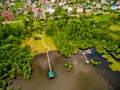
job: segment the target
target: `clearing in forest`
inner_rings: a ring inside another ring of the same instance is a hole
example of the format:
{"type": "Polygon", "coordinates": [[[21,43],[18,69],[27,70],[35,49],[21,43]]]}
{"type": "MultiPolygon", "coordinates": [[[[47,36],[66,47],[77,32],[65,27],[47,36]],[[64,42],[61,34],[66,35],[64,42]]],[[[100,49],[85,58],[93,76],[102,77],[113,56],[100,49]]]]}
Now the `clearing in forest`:
{"type": "MultiPolygon", "coordinates": [[[[34,39],[36,35],[37,36],[40,34],[34,34],[30,37],[24,39],[26,40],[23,40],[21,46],[28,45],[29,45],[31,49],[31,53],[36,54],[45,53],[49,50],[45,48],[43,44],[41,39],[36,40],[34,39]]],[[[56,49],[54,42],[53,42],[51,37],[49,36],[42,35],[43,38],[46,45],[50,47],[51,51],[57,50],[56,49]]]]}

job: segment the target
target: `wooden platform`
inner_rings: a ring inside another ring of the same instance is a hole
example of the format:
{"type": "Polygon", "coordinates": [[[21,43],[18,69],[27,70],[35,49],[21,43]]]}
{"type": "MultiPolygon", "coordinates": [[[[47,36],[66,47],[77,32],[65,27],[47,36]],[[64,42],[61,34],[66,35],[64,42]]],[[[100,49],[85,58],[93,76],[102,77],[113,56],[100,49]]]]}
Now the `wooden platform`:
{"type": "Polygon", "coordinates": [[[52,71],[48,73],[49,79],[55,78],[55,72],[52,71]]]}

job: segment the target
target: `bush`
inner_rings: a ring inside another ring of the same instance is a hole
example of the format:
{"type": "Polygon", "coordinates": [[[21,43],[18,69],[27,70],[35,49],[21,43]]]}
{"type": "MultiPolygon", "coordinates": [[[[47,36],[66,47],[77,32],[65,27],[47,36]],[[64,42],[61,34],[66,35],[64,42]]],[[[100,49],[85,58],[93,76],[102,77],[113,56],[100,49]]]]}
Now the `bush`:
{"type": "Polygon", "coordinates": [[[64,65],[67,69],[67,71],[71,71],[72,67],[72,65],[70,61],[66,62],[64,65]]]}
{"type": "Polygon", "coordinates": [[[95,61],[92,59],[91,58],[90,63],[91,63],[96,66],[101,64],[101,62],[99,61],[95,61]]]}

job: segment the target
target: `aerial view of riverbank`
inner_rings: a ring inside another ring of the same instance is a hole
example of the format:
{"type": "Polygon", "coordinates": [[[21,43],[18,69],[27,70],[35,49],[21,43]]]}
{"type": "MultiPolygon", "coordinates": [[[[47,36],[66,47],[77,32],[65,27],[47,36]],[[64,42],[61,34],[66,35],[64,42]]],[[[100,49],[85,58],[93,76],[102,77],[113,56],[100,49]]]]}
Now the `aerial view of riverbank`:
{"type": "Polygon", "coordinates": [[[119,90],[120,86],[120,1],[118,0],[64,0],[4,0],[0,0],[0,90],[119,90]]]}

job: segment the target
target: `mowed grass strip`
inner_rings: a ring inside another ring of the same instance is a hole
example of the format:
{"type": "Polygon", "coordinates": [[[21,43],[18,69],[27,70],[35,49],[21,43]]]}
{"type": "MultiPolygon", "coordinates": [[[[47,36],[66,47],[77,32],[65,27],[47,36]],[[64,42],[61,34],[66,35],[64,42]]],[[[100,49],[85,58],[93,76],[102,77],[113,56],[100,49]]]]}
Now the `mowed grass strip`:
{"type": "MultiPolygon", "coordinates": [[[[42,40],[34,40],[34,39],[33,35],[32,37],[27,38],[24,40],[22,42],[21,46],[29,45],[31,49],[31,53],[36,54],[45,53],[49,50],[46,48],[45,48],[42,42],[42,40]]],[[[43,36],[44,41],[47,46],[50,47],[51,51],[57,50],[56,49],[54,42],[53,42],[51,37],[47,36],[43,36]]]]}

